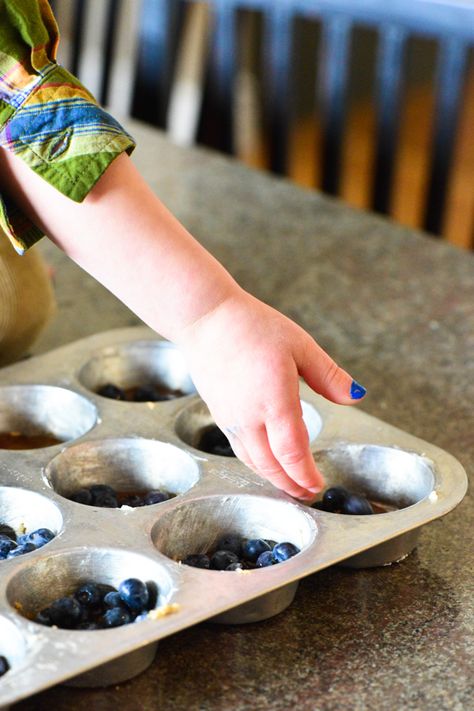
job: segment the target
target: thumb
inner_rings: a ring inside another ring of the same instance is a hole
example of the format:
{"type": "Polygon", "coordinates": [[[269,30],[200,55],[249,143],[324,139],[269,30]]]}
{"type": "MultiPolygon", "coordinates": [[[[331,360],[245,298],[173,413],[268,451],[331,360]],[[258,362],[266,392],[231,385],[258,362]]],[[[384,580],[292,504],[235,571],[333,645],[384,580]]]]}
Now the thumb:
{"type": "Polygon", "coordinates": [[[362,399],[366,393],[366,389],[356,381],[331,358],[315,341],[311,340],[301,363],[297,362],[299,374],[314,391],[337,404],[353,404],[362,399]]]}

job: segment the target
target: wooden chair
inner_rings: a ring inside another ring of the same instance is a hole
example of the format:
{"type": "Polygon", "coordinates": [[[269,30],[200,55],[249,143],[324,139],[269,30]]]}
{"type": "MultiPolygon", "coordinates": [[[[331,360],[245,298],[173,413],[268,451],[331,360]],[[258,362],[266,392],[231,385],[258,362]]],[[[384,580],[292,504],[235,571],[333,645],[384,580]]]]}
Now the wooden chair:
{"type": "Polygon", "coordinates": [[[257,12],[264,30],[261,34],[261,103],[271,171],[285,175],[288,169],[289,141],[295,112],[292,103],[292,68],[299,49],[295,41],[295,21],[300,18],[318,24],[321,36],[317,66],[316,92],[323,139],[319,153],[313,159],[321,164],[321,189],[337,196],[341,187],[343,142],[346,128],[352,35],[359,26],[371,28],[378,36],[374,96],[376,119],[370,207],[379,212],[390,213],[401,109],[405,83],[405,60],[408,42],[414,36],[430,38],[437,43],[436,95],[422,227],[434,234],[441,234],[469,53],[474,43],[474,3],[470,0],[308,0],[208,0],[190,21],[191,7],[198,4],[193,0],[55,0],[54,5],[61,26],[61,14],[68,13],[73,29],[62,49],[70,54],[66,63],[102,101],[119,114],[129,113],[166,128],[182,143],[191,143],[199,123],[201,140],[228,153],[236,153],[236,89],[252,34],[242,34],[242,17],[257,12]]]}
{"type": "Polygon", "coordinates": [[[319,21],[321,28],[319,67],[316,90],[318,96],[323,134],[321,155],[316,158],[321,161],[322,189],[327,193],[338,194],[341,182],[342,150],[347,109],[351,33],[358,24],[373,28],[378,33],[378,45],[375,94],[376,115],[375,148],[371,208],[384,214],[390,211],[399,122],[404,82],[404,58],[409,38],[414,35],[433,38],[438,43],[438,61],[435,91],[436,95],[423,227],[434,235],[441,233],[460,106],[470,50],[474,44],[474,3],[461,0],[357,0],[213,0],[212,4],[215,18],[212,101],[208,111],[219,117],[220,133],[218,146],[233,151],[232,94],[236,72],[237,51],[236,12],[239,8],[257,9],[262,13],[264,25],[263,48],[265,91],[264,109],[270,148],[270,168],[284,175],[288,167],[288,151],[291,120],[291,63],[298,49],[293,42],[295,17],[303,17],[319,21]]]}

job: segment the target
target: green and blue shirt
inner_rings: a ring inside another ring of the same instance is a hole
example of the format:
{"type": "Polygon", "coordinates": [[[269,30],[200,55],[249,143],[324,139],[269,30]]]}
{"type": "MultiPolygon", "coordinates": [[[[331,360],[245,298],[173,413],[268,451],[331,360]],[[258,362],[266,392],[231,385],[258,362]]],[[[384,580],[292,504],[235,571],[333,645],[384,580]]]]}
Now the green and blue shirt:
{"type": "MultiPolygon", "coordinates": [[[[98,105],[94,98],[73,75],[56,63],[56,52],[59,39],[58,28],[47,0],[0,0],[0,145],[18,155],[31,169],[72,200],[81,202],[113,160],[124,151],[131,152],[135,142],[114,119],[98,105]]],[[[5,194],[0,194],[0,229],[11,241],[17,251],[22,253],[42,237],[42,233],[5,194]]]]}

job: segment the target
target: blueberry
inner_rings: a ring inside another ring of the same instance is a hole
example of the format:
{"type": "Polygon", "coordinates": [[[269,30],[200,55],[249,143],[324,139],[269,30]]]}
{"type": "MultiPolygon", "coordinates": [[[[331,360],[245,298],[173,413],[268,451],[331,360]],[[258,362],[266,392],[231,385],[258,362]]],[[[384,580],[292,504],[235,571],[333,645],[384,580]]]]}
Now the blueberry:
{"type": "Polygon", "coordinates": [[[324,504],[323,505],[323,501],[317,501],[312,504],[312,508],[314,508],[318,510],[325,511],[327,510],[324,504]]]}
{"type": "Polygon", "coordinates": [[[144,499],[144,505],[151,505],[155,504],[160,503],[169,499],[169,495],[167,493],[159,491],[152,491],[147,493],[144,499]]]}
{"type": "Polygon", "coordinates": [[[103,599],[103,603],[106,608],[113,608],[122,607],[126,609],[126,603],[122,599],[118,591],[111,591],[106,594],[103,599]]]}
{"type": "Polygon", "coordinates": [[[277,543],[277,541],[270,539],[264,539],[266,543],[270,546],[270,547],[272,550],[277,543]]]}
{"type": "Polygon", "coordinates": [[[155,386],[153,385],[143,385],[135,388],[133,395],[133,401],[138,402],[154,402],[160,399],[160,397],[155,386]]]}
{"type": "Polygon", "coordinates": [[[17,536],[16,533],[13,528],[6,524],[0,524],[0,537],[5,536],[15,541],[17,540],[17,536]]]}
{"type": "Polygon", "coordinates": [[[198,568],[209,569],[210,567],[210,561],[208,556],[204,554],[191,554],[181,561],[183,564],[198,568]]]}
{"type": "Polygon", "coordinates": [[[235,534],[229,534],[220,538],[216,546],[217,550],[225,550],[234,553],[238,556],[240,556],[242,547],[243,540],[241,535],[235,534]]]}
{"type": "Polygon", "coordinates": [[[272,551],[265,551],[259,555],[256,562],[257,568],[270,566],[276,563],[272,551]]]}
{"type": "Polygon", "coordinates": [[[349,494],[349,495],[344,502],[341,511],[342,514],[357,515],[368,515],[374,513],[371,505],[365,497],[354,494],[349,494]]]}
{"type": "Polygon", "coordinates": [[[225,434],[223,433],[217,425],[213,425],[203,430],[197,447],[202,451],[220,456],[235,457],[235,453],[233,451],[229,441],[225,434]]]}
{"type": "Polygon", "coordinates": [[[126,396],[124,390],[110,383],[103,386],[101,386],[97,391],[98,394],[104,397],[116,400],[126,400],[126,396]]]}
{"type": "Polygon", "coordinates": [[[49,613],[49,608],[44,608],[44,609],[40,611],[36,614],[35,619],[34,621],[38,623],[46,626],[50,626],[53,624],[49,613]]]}
{"type": "Polygon", "coordinates": [[[116,589],[111,585],[104,583],[96,583],[98,588],[99,588],[101,595],[101,603],[102,603],[104,599],[106,594],[110,592],[116,592],[116,589]]]}
{"type": "Polygon", "coordinates": [[[82,613],[82,608],[78,601],[73,597],[63,597],[52,602],[49,608],[49,616],[53,625],[62,628],[69,629],[73,629],[80,620],[82,613]]]}
{"type": "Polygon", "coordinates": [[[81,488],[72,493],[69,497],[70,500],[81,504],[88,505],[92,505],[92,495],[88,488],[81,488]]]}
{"type": "Polygon", "coordinates": [[[99,586],[93,582],[87,582],[77,588],[74,594],[75,599],[79,602],[82,607],[89,608],[97,607],[102,602],[102,592],[99,586]]]}
{"type": "Polygon", "coordinates": [[[32,552],[36,550],[36,546],[31,543],[24,543],[19,545],[8,553],[7,557],[8,559],[20,556],[21,555],[32,552]]]}
{"type": "Polygon", "coordinates": [[[92,505],[100,507],[114,508],[118,508],[118,502],[116,492],[111,486],[98,484],[99,485],[93,485],[89,488],[92,498],[92,505]]]}
{"type": "Polygon", "coordinates": [[[229,565],[239,562],[238,556],[230,551],[226,550],[218,550],[211,556],[210,563],[210,568],[214,570],[226,570],[229,565]]]}
{"type": "Polygon", "coordinates": [[[116,607],[108,609],[104,614],[103,617],[103,626],[106,628],[111,628],[121,626],[129,623],[132,621],[132,617],[129,611],[123,607],[116,607]]]}
{"type": "Polygon", "coordinates": [[[36,546],[37,549],[41,547],[52,540],[55,535],[50,529],[45,528],[41,528],[27,534],[27,542],[29,542],[36,546]]]}
{"type": "Polygon", "coordinates": [[[0,656],[0,677],[4,675],[10,668],[9,664],[7,660],[4,656],[0,656]]]}
{"type": "Polygon", "coordinates": [[[148,611],[155,608],[157,604],[159,595],[159,591],[158,587],[154,581],[146,581],[146,585],[148,592],[148,602],[147,609],[148,611]]]}
{"type": "Polygon", "coordinates": [[[130,609],[137,612],[141,612],[147,608],[149,597],[148,589],[144,583],[138,579],[134,578],[130,578],[121,582],[118,588],[118,591],[122,599],[130,609]]]}
{"type": "Polygon", "coordinates": [[[26,534],[22,534],[17,537],[17,545],[23,545],[30,542],[28,534],[24,533],[26,534]]]}
{"type": "Polygon", "coordinates": [[[323,506],[326,511],[335,513],[341,510],[347,497],[351,494],[346,488],[339,486],[335,486],[326,490],[323,496],[323,506]]]}
{"type": "Polygon", "coordinates": [[[293,544],[289,542],[282,542],[275,545],[273,549],[273,556],[276,562],[280,563],[287,560],[295,555],[300,552],[300,549],[293,544]]]}
{"type": "Polygon", "coordinates": [[[0,558],[7,558],[8,553],[17,547],[17,543],[11,538],[4,534],[0,534],[0,558]]]}
{"type": "Polygon", "coordinates": [[[243,544],[242,550],[242,554],[245,559],[250,561],[254,563],[262,552],[271,550],[267,542],[263,539],[250,539],[243,544]]]}

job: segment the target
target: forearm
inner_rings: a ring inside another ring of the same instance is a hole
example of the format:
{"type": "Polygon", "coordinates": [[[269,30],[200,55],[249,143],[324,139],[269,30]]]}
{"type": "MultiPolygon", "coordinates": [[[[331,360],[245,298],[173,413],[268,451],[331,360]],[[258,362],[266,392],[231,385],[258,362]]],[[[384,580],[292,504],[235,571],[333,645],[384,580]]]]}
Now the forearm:
{"type": "Polygon", "coordinates": [[[169,340],[177,340],[184,329],[212,311],[228,298],[239,293],[241,289],[221,264],[200,245],[171,214],[152,192],[127,156],[123,154],[114,161],[83,202],[78,204],[64,196],[40,178],[19,159],[4,149],[0,149],[0,188],[9,194],[45,233],[77,263],[119,298],[146,323],[169,340]]]}

